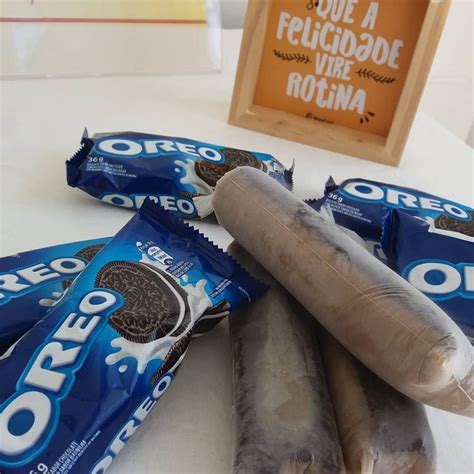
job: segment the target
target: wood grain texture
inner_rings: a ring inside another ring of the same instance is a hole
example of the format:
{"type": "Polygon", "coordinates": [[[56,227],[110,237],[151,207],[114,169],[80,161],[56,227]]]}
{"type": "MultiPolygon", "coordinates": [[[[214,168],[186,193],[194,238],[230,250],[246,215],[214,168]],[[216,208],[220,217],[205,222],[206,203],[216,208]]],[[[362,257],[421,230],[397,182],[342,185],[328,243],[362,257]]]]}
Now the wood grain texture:
{"type": "Polygon", "coordinates": [[[408,74],[393,121],[389,135],[385,138],[380,136],[312,120],[281,111],[254,105],[255,90],[261,61],[271,0],[249,0],[238,67],[228,122],[233,125],[271,135],[368,160],[393,166],[398,166],[404,150],[446,20],[451,0],[431,0],[428,8],[408,74]]]}

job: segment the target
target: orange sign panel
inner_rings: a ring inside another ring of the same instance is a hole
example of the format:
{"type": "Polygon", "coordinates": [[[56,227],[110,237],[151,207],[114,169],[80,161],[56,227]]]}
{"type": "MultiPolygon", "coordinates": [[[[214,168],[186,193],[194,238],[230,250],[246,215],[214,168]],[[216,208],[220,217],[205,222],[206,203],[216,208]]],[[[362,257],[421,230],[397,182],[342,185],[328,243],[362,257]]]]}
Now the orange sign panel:
{"type": "Polygon", "coordinates": [[[337,125],[386,137],[389,132],[430,0],[271,0],[271,5],[254,100],[255,104],[305,117],[309,119],[337,125]]]}

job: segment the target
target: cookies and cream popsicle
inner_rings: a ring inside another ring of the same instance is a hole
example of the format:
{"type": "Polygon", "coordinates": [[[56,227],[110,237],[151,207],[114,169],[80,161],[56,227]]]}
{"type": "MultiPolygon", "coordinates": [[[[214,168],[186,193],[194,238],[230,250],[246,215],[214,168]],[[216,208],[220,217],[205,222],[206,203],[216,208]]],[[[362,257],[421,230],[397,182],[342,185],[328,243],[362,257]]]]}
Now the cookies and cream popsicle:
{"type": "Polygon", "coordinates": [[[426,474],[436,472],[436,449],[432,433],[429,425],[424,406],[400,393],[387,384],[365,367],[354,357],[333,337],[320,326],[318,336],[327,379],[329,393],[332,401],[346,467],[350,473],[379,474],[426,474]]]}
{"type": "Polygon", "coordinates": [[[233,444],[233,473],[238,474],[258,474],[262,473],[301,474],[341,473],[345,471],[335,421],[317,341],[315,323],[310,314],[239,245],[233,242],[228,249],[228,253],[249,272],[269,286],[269,291],[253,304],[237,310],[230,318],[231,339],[234,381],[233,444]]]}
{"type": "Polygon", "coordinates": [[[406,281],[375,258],[332,223],[327,221],[312,209],[258,170],[245,167],[230,171],[218,182],[213,200],[214,208],[220,224],[330,332],[354,355],[376,374],[399,391],[416,400],[445,410],[469,416],[474,416],[474,385],[473,356],[470,343],[453,321],[436,305],[406,281]]]}

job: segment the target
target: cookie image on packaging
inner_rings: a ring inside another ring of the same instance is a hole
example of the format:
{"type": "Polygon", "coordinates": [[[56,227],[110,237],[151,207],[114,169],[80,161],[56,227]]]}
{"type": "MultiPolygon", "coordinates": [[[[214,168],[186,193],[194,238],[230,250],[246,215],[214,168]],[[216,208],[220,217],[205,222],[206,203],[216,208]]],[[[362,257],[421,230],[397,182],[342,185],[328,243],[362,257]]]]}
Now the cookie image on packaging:
{"type": "Polygon", "coordinates": [[[172,347],[165,357],[163,363],[153,375],[151,381],[152,385],[155,385],[167,372],[172,371],[176,375],[176,371],[172,369],[178,365],[186,353],[191,337],[199,336],[210,330],[229,314],[230,310],[230,304],[226,299],[216,305],[209,307],[195,325],[193,331],[186,334],[172,347]]]}
{"type": "MultiPolygon", "coordinates": [[[[94,245],[86,246],[75,254],[74,256],[82,259],[89,263],[105,245],[101,244],[96,244],[94,245]]],[[[74,280],[73,279],[69,279],[62,282],[63,291],[64,290],[68,289],[71,285],[74,280]]]]}
{"type": "Polygon", "coordinates": [[[437,229],[455,232],[471,237],[474,237],[474,211],[470,211],[471,219],[468,221],[457,219],[456,218],[444,215],[439,215],[435,220],[434,224],[437,229]]]}
{"type": "Polygon", "coordinates": [[[167,336],[177,337],[184,333],[190,324],[191,317],[186,293],[171,276],[152,266],[141,263],[122,261],[117,261],[106,264],[99,272],[96,277],[95,286],[116,291],[124,297],[124,304],[110,316],[108,324],[127,340],[132,342],[145,344],[167,336]]]}
{"type": "Polygon", "coordinates": [[[224,157],[224,164],[231,167],[233,169],[240,166],[249,166],[258,169],[263,170],[264,165],[262,161],[249,152],[241,150],[229,148],[226,148],[219,151],[224,157]]]}
{"type": "Polygon", "coordinates": [[[240,166],[249,166],[261,170],[266,171],[266,167],[265,164],[251,153],[246,151],[228,148],[220,150],[220,152],[224,157],[224,164],[218,164],[203,160],[197,161],[195,164],[195,169],[196,173],[201,179],[212,187],[215,187],[220,178],[221,178],[228,172],[240,166]]]}
{"type": "Polygon", "coordinates": [[[226,300],[225,300],[207,309],[195,325],[193,333],[194,337],[201,335],[204,333],[209,331],[221,321],[229,315],[230,311],[230,303],[226,300]]]}
{"type": "Polygon", "coordinates": [[[211,187],[215,187],[218,181],[224,174],[233,169],[233,168],[225,164],[217,164],[202,160],[195,162],[195,169],[196,173],[199,177],[211,187]]]}
{"type": "Polygon", "coordinates": [[[181,361],[183,359],[189,345],[191,338],[191,332],[189,332],[180,339],[179,339],[177,343],[173,345],[164,358],[163,362],[151,378],[151,384],[153,385],[157,384],[162,377],[167,373],[172,371],[175,376],[177,372],[175,368],[181,361]]]}

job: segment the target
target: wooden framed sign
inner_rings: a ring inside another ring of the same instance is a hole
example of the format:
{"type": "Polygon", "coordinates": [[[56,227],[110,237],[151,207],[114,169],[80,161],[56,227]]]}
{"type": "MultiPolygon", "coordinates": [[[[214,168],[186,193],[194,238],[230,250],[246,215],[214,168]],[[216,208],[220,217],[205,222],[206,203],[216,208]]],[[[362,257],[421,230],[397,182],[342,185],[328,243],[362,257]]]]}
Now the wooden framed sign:
{"type": "Polygon", "coordinates": [[[398,165],[422,94],[449,9],[450,0],[249,0],[244,33],[229,120],[231,124],[315,146],[390,165],[398,165]]]}

